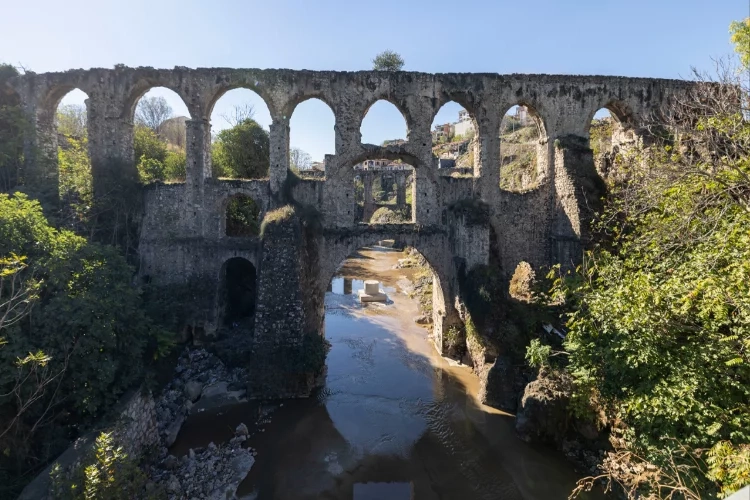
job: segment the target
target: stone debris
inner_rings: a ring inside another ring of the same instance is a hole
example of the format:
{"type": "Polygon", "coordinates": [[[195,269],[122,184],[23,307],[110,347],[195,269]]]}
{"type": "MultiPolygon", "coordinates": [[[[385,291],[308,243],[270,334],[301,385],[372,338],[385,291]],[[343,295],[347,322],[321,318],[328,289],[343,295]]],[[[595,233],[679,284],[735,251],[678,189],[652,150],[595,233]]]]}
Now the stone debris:
{"type": "Polygon", "coordinates": [[[171,446],[175,441],[185,419],[190,414],[205,409],[207,399],[213,406],[240,401],[244,394],[244,390],[231,390],[232,387],[242,387],[245,373],[240,369],[229,370],[217,357],[203,349],[192,349],[187,348],[179,358],[175,371],[175,377],[165,388],[161,396],[156,402],[157,423],[160,437],[166,447],[171,446]]]}
{"type": "MultiPolygon", "coordinates": [[[[188,454],[179,459],[172,455],[168,455],[159,463],[151,467],[149,472],[153,481],[164,485],[170,500],[189,498],[196,498],[212,500],[222,500],[236,498],[237,488],[254,464],[255,450],[241,447],[247,436],[238,433],[228,443],[220,445],[211,443],[205,448],[190,449],[188,454]]],[[[238,431],[248,429],[244,424],[239,424],[238,431]]]]}

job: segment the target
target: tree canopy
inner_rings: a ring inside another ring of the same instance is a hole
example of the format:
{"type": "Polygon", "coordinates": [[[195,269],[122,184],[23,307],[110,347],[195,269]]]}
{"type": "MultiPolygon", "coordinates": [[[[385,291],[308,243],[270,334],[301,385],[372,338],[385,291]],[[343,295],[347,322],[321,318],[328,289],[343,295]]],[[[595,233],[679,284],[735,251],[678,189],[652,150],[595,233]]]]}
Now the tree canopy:
{"type": "Polygon", "coordinates": [[[264,178],[269,175],[270,161],[270,144],[268,132],[252,119],[246,119],[232,127],[221,131],[217,136],[213,144],[212,153],[212,160],[214,177],[241,178],[264,178]]]}
{"type": "Polygon", "coordinates": [[[400,54],[390,50],[386,50],[376,55],[377,56],[372,60],[373,66],[373,70],[378,71],[401,71],[405,63],[400,54]]]}

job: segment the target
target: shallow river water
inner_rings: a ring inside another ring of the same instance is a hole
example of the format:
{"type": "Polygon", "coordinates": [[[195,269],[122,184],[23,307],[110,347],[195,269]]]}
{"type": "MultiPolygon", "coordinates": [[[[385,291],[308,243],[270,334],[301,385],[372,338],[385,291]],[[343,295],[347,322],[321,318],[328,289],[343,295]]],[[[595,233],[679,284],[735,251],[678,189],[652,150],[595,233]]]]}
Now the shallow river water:
{"type": "Polygon", "coordinates": [[[392,269],[403,253],[384,249],[364,249],[344,264],[326,296],[326,338],[333,344],[327,359],[326,385],[311,399],[279,401],[262,405],[249,403],[193,416],[186,423],[171,452],[184,455],[189,448],[227,441],[238,423],[252,424],[261,412],[261,423],[247,443],[257,451],[256,462],[237,493],[241,499],[345,499],[358,500],[391,499],[503,499],[565,499],[580,476],[559,452],[526,444],[514,436],[512,416],[482,405],[476,399],[478,380],[467,367],[453,365],[438,355],[430,342],[427,331],[412,321],[418,313],[416,301],[406,296],[412,271],[392,269]],[[379,279],[390,300],[386,303],[360,307],[354,299],[363,279],[379,279]]]}

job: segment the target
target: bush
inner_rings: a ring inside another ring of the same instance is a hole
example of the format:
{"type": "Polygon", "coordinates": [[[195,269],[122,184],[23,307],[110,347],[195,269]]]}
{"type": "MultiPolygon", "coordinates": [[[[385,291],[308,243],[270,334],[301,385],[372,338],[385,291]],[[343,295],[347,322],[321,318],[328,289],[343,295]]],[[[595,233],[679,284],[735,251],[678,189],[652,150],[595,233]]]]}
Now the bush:
{"type": "Polygon", "coordinates": [[[15,281],[3,280],[0,285],[2,297],[8,297],[12,290],[31,286],[36,293],[25,299],[30,306],[25,316],[10,324],[0,325],[4,344],[0,345],[0,432],[10,429],[0,440],[3,466],[20,473],[57,451],[40,440],[43,431],[59,435],[74,434],[76,429],[94,421],[113,405],[126,390],[139,382],[144,372],[144,357],[147,340],[158,333],[144,313],[139,290],[130,284],[134,272],[114,247],[91,243],[69,231],[54,229],[44,218],[40,204],[21,195],[0,194],[0,260],[10,256],[21,256],[25,265],[15,276],[15,281]]]}
{"type": "Polygon", "coordinates": [[[50,474],[51,478],[53,498],[57,500],[125,500],[135,499],[154,500],[166,497],[165,492],[152,483],[134,460],[128,457],[120,446],[116,446],[112,433],[101,433],[97,438],[91,454],[73,475],[71,479],[66,479],[63,472],[56,463],[50,474]]]}
{"type": "Polygon", "coordinates": [[[410,212],[410,208],[405,210],[395,210],[388,207],[379,207],[373,214],[369,222],[372,224],[390,224],[411,222],[410,213],[407,214],[407,210],[410,212]]]}

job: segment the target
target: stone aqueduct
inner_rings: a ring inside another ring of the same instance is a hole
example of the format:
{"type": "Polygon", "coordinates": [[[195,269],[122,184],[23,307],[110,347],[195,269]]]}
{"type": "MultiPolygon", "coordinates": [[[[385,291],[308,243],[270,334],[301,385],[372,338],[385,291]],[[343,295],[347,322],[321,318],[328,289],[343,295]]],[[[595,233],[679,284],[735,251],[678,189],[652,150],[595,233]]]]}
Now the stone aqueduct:
{"type": "MultiPolygon", "coordinates": [[[[60,73],[26,74],[11,81],[36,131],[27,139],[25,181],[40,189],[55,190],[57,185],[55,112],[60,99],[75,87],[87,93],[88,133],[95,196],[111,169],[125,169],[126,178],[136,179],[133,157],[134,112],[138,99],[153,86],[175,90],[188,107],[186,183],[146,186],[141,232],[139,273],[159,285],[200,282],[210,292],[196,295],[192,326],[210,333],[219,323],[217,301],[222,265],[232,257],[244,257],[257,268],[257,298],[253,352],[265,360],[284,359],[287,351],[301,348],[306,333],[323,331],[323,298],[328,284],[341,262],[358,248],[392,236],[420,250],[435,272],[434,315],[436,346],[443,352],[443,330],[463,317],[459,282],[463,272],[494,257],[507,278],[522,259],[536,266],[575,262],[587,237],[586,221],[589,204],[601,195],[588,138],[588,128],[597,109],[608,108],[617,122],[613,143],[623,146],[636,141],[645,122],[673,97],[688,90],[690,83],[671,80],[592,76],[336,72],[210,68],[161,70],[118,66],[113,69],[74,70],[60,73]],[[247,87],[262,97],[271,113],[269,178],[261,180],[219,180],[211,177],[209,119],[215,102],[229,89],[247,87]],[[414,167],[412,224],[370,225],[355,223],[354,165],[365,159],[400,159],[414,167]],[[289,180],[289,120],[298,103],[315,97],[329,105],[335,116],[335,155],[326,156],[325,179],[289,180]],[[538,150],[538,187],[522,194],[499,189],[500,123],[505,111],[518,103],[529,107],[541,129],[538,150]],[[455,100],[472,115],[477,129],[473,178],[439,176],[432,148],[430,125],[442,104],[455,100]],[[254,198],[264,214],[290,203],[318,213],[322,226],[313,232],[304,229],[296,216],[282,224],[270,224],[262,237],[234,238],[225,236],[225,211],[229,198],[241,194],[254,198]],[[361,143],[360,123],[371,105],[382,98],[397,106],[407,122],[408,134],[406,143],[384,147],[361,143]],[[475,218],[465,208],[479,205],[489,217],[475,218]]],[[[301,394],[310,386],[298,381],[278,384],[276,393],[301,394]]]]}

